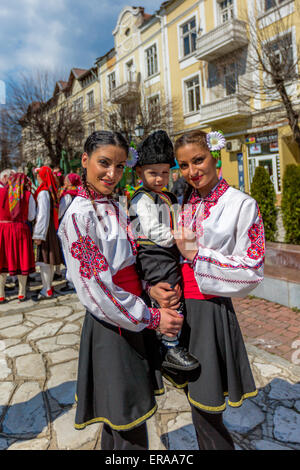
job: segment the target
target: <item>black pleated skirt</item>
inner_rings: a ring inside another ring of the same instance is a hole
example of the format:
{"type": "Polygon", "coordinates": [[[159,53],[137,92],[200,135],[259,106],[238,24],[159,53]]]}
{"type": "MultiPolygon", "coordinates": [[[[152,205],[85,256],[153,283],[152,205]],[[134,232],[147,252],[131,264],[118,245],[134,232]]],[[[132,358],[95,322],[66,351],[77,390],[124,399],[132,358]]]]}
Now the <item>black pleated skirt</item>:
{"type": "Polygon", "coordinates": [[[47,239],[37,246],[36,262],[42,262],[46,264],[54,265],[59,265],[63,263],[62,251],[60,245],[58,237],[55,229],[54,222],[52,214],[50,216],[49,226],[46,238],[47,239]]]}
{"type": "Polygon", "coordinates": [[[222,297],[217,297],[207,300],[186,299],[186,316],[181,335],[181,342],[199,361],[200,367],[187,375],[180,373],[175,374],[170,371],[165,371],[165,376],[177,387],[187,387],[188,397],[191,405],[208,412],[215,413],[223,412],[226,407],[226,396],[228,406],[239,407],[245,398],[255,396],[257,392],[241,331],[234,310],[231,299],[222,297]]]}
{"type": "Polygon", "coordinates": [[[154,395],[164,393],[158,359],[158,348],[155,344],[156,336],[154,331],[148,330],[139,333],[135,333],[124,329],[119,329],[95,318],[87,311],[82,330],[79,357],[76,398],[77,404],[75,423],[75,428],[82,429],[91,423],[100,422],[107,423],[113,430],[126,431],[140,425],[154,414],[157,408],[154,395]]]}

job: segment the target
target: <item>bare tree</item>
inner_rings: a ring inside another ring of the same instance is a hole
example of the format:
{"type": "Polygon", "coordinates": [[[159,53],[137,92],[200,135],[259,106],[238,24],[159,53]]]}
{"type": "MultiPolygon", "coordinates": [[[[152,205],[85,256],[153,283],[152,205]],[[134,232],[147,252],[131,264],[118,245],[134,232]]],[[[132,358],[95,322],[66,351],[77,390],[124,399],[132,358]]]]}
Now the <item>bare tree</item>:
{"type": "Polygon", "coordinates": [[[62,150],[70,151],[76,144],[80,145],[84,135],[84,124],[83,111],[80,109],[74,109],[74,107],[67,98],[63,103],[59,103],[60,92],[55,85],[56,83],[55,76],[46,70],[22,74],[19,78],[8,81],[8,85],[10,100],[9,102],[11,125],[19,130],[19,135],[26,133],[28,139],[33,141],[38,152],[43,149],[53,165],[58,165],[62,154],[62,150]]]}
{"type": "Polygon", "coordinates": [[[6,105],[1,105],[0,110],[0,171],[6,168],[9,168],[19,164],[20,156],[20,151],[18,135],[14,126],[11,126],[11,122],[9,112],[6,105]]]}
{"type": "MultiPolygon", "coordinates": [[[[294,140],[300,149],[299,108],[295,102],[295,95],[296,85],[299,80],[299,44],[295,44],[293,36],[293,19],[298,12],[293,15],[282,16],[280,7],[272,10],[271,19],[269,15],[264,15],[259,10],[255,16],[247,15],[249,41],[247,55],[247,68],[239,81],[239,98],[261,116],[261,122],[274,122],[284,119],[288,121],[294,140]]],[[[294,3],[294,9],[298,9],[295,1],[294,3]]]]}
{"type": "Polygon", "coordinates": [[[135,139],[135,130],[139,125],[143,130],[143,137],[145,137],[155,130],[162,129],[170,133],[175,132],[179,129],[180,120],[182,115],[180,112],[179,101],[173,98],[172,102],[166,102],[161,95],[149,93],[150,97],[142,99],[142,97],[126,102],[112,104],[106,100],[102,108],[103,126],[111,130],[115,130],[120,132],[124,135],[128,142],[135,139]]]}

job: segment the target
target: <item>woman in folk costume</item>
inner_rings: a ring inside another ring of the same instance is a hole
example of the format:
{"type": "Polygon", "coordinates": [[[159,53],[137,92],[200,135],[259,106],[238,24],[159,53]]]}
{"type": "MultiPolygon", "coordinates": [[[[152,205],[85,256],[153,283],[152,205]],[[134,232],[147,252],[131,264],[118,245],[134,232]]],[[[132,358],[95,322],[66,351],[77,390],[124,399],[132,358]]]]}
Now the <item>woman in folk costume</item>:
{"type": "Polygon", "coordinates": [[[59,219],[60,221],[65,212],[71,203],[78,193],[78,188],[81,184],[81,178],[79,174],[73,173],[69,173],[64,180],[64,186],[60,195],[59,212],[59,219]]]}
{"type": "Polygon", "coordinates": [[[75,427],[80,430],[90,423],[103,422],[101,450],[135,450],[148,448],[146,420],[154,414],[157,408],[154,396],[155,389],[162,387],[162,383],[155,384],[150,355],[147,351],[147,334],[156,334],[152,330],[158,327],[164,334],[171,335],[178,333],[183,319],[172,309],[148,308],[141,298],[142,287],[136,271],[136,244],[131,232],[129,219],[122,207],[112,196],[112,192],[122,177],[128,156],[128,146],[123,136],[118,132],[98,131],[91,134],[86,141],[82,158],[83,173],[82,177],[83,187],[79,189],[78,195],[67,210],[59,227],[59,232],[69,275],[74,283],[78,297],[87,310],[82,330],[79,358],[77,386],[77,404],[75,427]]]}
{"type": "Polygon", "coordinates": [[[27,276],[31,273],[35,271],[35,263],[31,235],[29,226],[26,222],[34,220],[36,213],[36,205],[33,197],[31,193],[31,182],[25,174],[21,173],[13,173],[8,179],[8,184],[4,187],[0,189],[0,288],[0,302],[5,303],[5,283],[8,272],[12,276],[18,275],[19,287],[18,297],[20,301],[26,300],[26,288],[27,276]]]}
{"type": "Polygon", "coordinates": [[[52,171],[49,167],[45,166],[37,169],[37,178],[39,185],[35,193],[35,198],[37,205],[37,215],[32,237],[37,246],[36,264],[40,266],[41,277],[43,286],[41,292],[36,296],[32,297],[33,300],[41,300],[51,298],[54,296],[52,285],[54,270],[54,266],[62,264],[62,258],[58,239],[56,234],[58,227],[58,210],[59,204],[58,200],[57,189],[52,171]]]}
{"type": "Polygon", "coordinates": [[[200,368],[187,377],[174,377],[174,382],[182,386],[186,385],[187,394],[191,407],[199,448],[207,450],[218,449],[234,449],[233,441],[223,423],[222,414],[226,406],[225,397],[228,397],[228,406],[239,407],[245,398],[255,396],[257,392],[239,325],[232,304],[231,297],[244,297],[263,280],[264,248],[264,231],[263,222],[256,201],[248,195],[229,186],[224,179],[218,179],[216,164],[220,156],[220,149],[225,146],[225,140],[222,134],[213,132],[207,134],[199,130],[184,133],[175,143],[175,154],[182,174],[188,184],[175,237],[183,258],[182,268],[183,286],[187,315],[182,331],[182,341],[200,363],[200,368]]]}
{"type": "MultiPolygon", "coordinates": [[[[72,202],[74,198],[78,195],[78,190],[81,183],[81,178],[79,174],[73,173],[69,173],[65,178],[64,183],[64,187],[62,191],[60,196],[59,211],[59,220],[62,219],[66,211],[72,202]]],[[[66,271],[66,276],[67,282],[65,286],[59,289],[59,292],[65,293],[69,293],[74,292],[75,288],[74,284],[69,280],[66,271]]]]}

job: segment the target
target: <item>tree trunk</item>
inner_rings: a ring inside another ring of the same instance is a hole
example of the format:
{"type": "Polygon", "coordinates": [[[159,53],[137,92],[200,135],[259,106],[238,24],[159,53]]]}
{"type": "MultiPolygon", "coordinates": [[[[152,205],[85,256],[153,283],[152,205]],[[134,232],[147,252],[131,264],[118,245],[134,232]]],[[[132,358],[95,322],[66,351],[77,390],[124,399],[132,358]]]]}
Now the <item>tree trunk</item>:
{"type": "Polygon", "coordinates": [[[285,85],[282,80],[282,82],[275,84],[276,88],[280,95],[284,106],[285,107],[288,120],[293,136],[293,137],[299,148],[300,150],[300,136],[299,119],[299,115],[294,109],[291,101],[288,95],[285,85]]]}

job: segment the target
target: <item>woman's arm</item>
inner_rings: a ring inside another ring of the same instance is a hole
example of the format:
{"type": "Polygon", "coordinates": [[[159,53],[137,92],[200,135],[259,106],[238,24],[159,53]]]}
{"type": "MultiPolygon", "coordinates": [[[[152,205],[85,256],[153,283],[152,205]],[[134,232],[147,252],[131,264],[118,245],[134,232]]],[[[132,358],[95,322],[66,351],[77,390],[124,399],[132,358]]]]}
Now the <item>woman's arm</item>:
{"type": "MultiPolygon", "coordinates": [[[[114,284],[108,260],[103,256],[103,245],[105,241],[105,236],[101,237],[101,226],[89,218],[78,214],[67,214],[60,227],[59,232],[69,275],[75,286],[77,294],[82,304],[97,318],[115,326],[137,332],[147,328],[157,329],[161,322],[166,334],[179,330],[182,322],[180,317],[175,316],[173,311],[154,309],[148,308],[141,298],[122,289],[114,284]]],[[[122,242],[128,243],[127,239],[122,242]]]]}
{"type": "Polygon", "coordinates": [[[30,194],[29,198],[28,215],[28,221],[30,221],[30,222],[34,220],[36,216],[36,203],[32,194],[30,194]]]}
{"type": "Polygon", "coordinates": [[[38,196],[37,201],[37,210],[36,221],[33,232],[32,238],[35,240],[41,240],[45,241],[46,239],[49,225],[50,215],[50,196],[48,191],[41,191],[38,196]]]}
{"type": "MultiPolygon", "coordinates": [[[[202,293],[220,296],[234,297],[245,296],[255,288],[263,279],[264,257],[264,230],[263,223],[256,201],[250,198],[243,201],[236,226],[232,228],[232,236],[236,240],[234,249],[230,255],[223,255],[220,251],[211,249],[204,246],[200,246],[197,251],[193,247],[191,239],[187,240],[191,250],[182,250],[182,254],[193,263],[195,278],[202,293]]],[[[183,239],[177,242],[179,250],[186,240],[183,239]]],[[[222,223],[221,219],[218,223],[222,223]]]]}
{"type": "Polygon", "coordinates": [[[71,203],[72,202],[72,198],[70,194],[67,194],[61,198],[59,205],[59,213],[58,217],[60,220],[63,216],[65,212],[71,203]]]}

